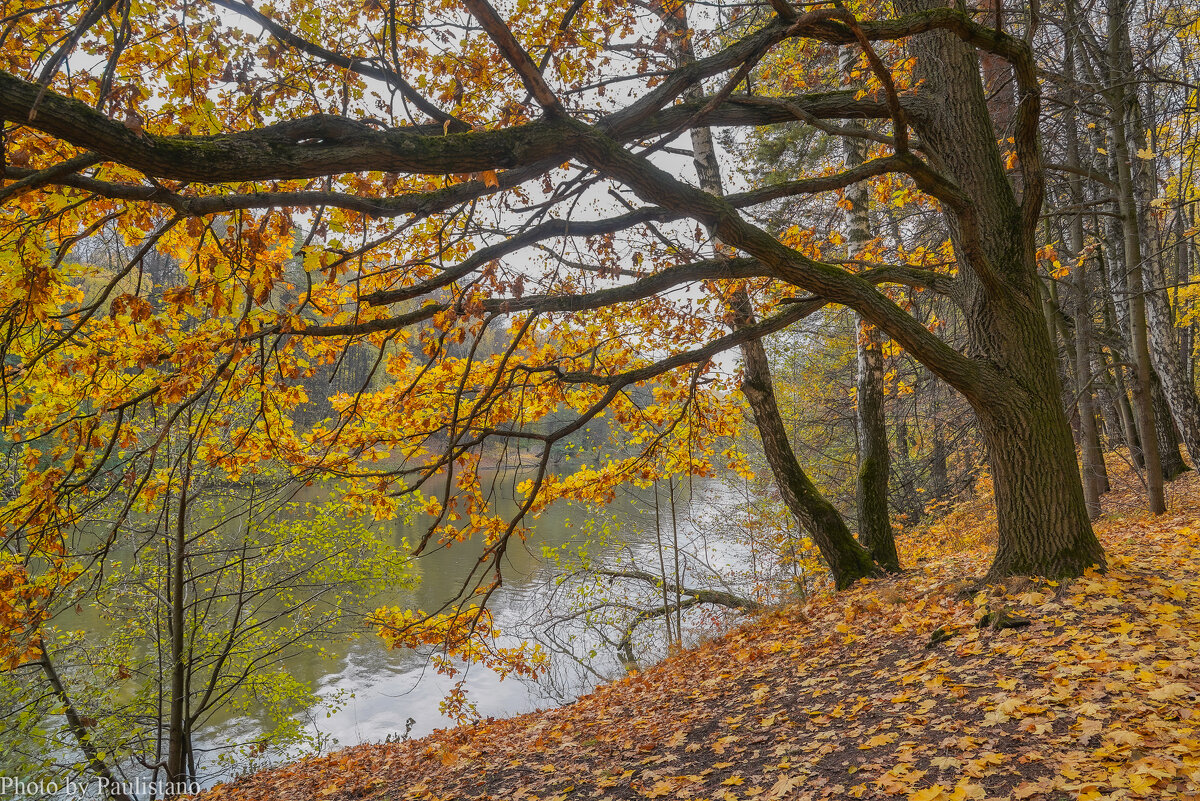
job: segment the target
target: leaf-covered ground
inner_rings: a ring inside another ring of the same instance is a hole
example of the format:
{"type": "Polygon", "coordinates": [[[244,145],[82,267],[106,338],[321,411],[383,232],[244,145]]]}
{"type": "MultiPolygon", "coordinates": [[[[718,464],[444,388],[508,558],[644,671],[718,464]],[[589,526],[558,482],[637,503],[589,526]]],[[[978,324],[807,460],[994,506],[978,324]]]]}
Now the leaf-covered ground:
{"type": "Polygon", "coordinates": [[[900,542],[911,569],[901,577],[864,584],[848,592],[757,618],[726,636],[608,686],[565,708],[443,732],[408,743],[363,745],[250,777],[211,791],[206,801],[379,798],[400,801],[411,799],[845,799],[1200,799],[1200,481],[1190,476],[1174,482],[1170,513],[1154,520],[1124,511],[1139,502],[1129,493],[1115,493],[1098,531],[1110,557],[1110,571],[1063,584],[1021,581],[972,595],[962,588],[987,565],[987,509],[981,504],[954,511],[940,526],[900,542]],[[996,630],[976,627],[986,610],[1028,618],[1029,626],[996,630]]]}

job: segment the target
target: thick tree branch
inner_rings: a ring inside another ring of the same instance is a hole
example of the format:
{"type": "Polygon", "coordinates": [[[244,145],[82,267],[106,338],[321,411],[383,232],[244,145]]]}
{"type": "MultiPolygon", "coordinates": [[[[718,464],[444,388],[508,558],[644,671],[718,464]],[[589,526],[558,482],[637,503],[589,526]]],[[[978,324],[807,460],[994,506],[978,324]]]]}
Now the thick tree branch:
{"type": "MultiPolygon", "coordinates": [[[[501,189],[520,183],[569,158],[577,150],[573,135],[561,126],[544,120],[495,131],[471,132],[441,136],[442,129],[406,128],[383,131],[335,115],[315,115],[244,132],[207,136],[161,136],[135,132],[80,102],[48,91],[32,124],[27,118],[40,92],[39,87],[0,70],[0,118],[31,127],[153,177],[208,184],[214,183],[300,179],[374,170],[426,174],[448,174],[523,167],[518,176],[501,176],[501,189]]],[[[790,98],[789,102],[818,118],[873,118],[889,116],[886,106],[870,100],[855,101],[851,94],[839,92],[790,98]]],[[[711,125],[769,124],[794,120],[795,113],[753,98],[733,96],[705,117],[711,125]]],[[[197,204],[190,213],[204,214],[281,204],[320,205],[326,202],[319,193],[260,193],[189,201],[197,204]]],[[[653,114],[624,129],[626,141],[665,134],[696,113],[700,100],[653,114]]],[[[335,204],[380,217],[423,212],[422,203],[404,199],[366,199],[334,194],[335,204]]],[[[484,194],[489,189],[481,181],[440,190],[459,202],[484,194]]],[[[92,188],[103,196],[122,191],[130,199],[170,199],[143,189],[102,188],[98,183],[92,188]]],[[[83,186],[86,178],[60,182],[83,186]]]]}
{"type": "Polygon", "coordinates": [[[376,131],[364,124],[332,115],[316,115],[251,131],[210,136],[161,136],[132,130],[80,102],[52,92],[45,93],[33,122],[27,120],[38,99],[39,87],[0,70],[0,118],[27,125],[154,177],[210,184],[239,181],[300,179],[372,170],[432,174],[461,173],[515,167],[553,159],[560,163],[574,150],[572,136],[561,126],[542,121],[501,130],[430,136],[403,129],[376,131]]]}
{"type": "Polygon", "coordinates": [[[0,189],[0,204],[12,197],[48,185],[59,183],[81,170],[99,163],[102,159],[94,153],[89,152],[74,157],[40,170],[5,170],[2,177],[9,178],[18,178],[13,183],[0,189]]]}
{"type": "Polygon", "coordinates": [[[516,39],[512,31],[492,6],[485,0],[462,0],[464,4],[499,48],[504,57],[515,70],[528,91],[548,113],[563,113],[561,104],[539,69],[530,56],[516,39]]]}
{"type": "Polygon", "coordinates": [[[629,154],[615,142],[597,133],[593,133],[584,139],[584,158],[596,169],[630,186],[646,201],[679,211],[709,226],[722,241],[756,257],[773,270],[776,277],[803,288],[826,300],[851,307],[885,331],[941,377],[957,387],[976,386],[981,379],[984,366],[957,353],[864,279],[835,266],[814,261],[787,247],[766,232],[748,223],[725,201],[681,181],[643,159],[629,154]]]}
{"type": "MultiPolygon", "coordinates": [[[[472,181],[433,191],[409,193],[389,198],[372,197],[332,191],[274,191],[196,196],[176,193],[161,186],[110,182],[74,174],[65,164],[39,171],[23,168],[9,168],[8,177],[21,180],[21,188],[31,189],[50,184],[81,189],[105,198],[157,203],[184,215],[204,216],[240,210],[271,208],[337,208],[377,218],[432,214],[489,193],[518,185],[536,171],[529,167],[500,174],[497,187],[489,187],[481,181],[472,181]]],[[[892,172],[911,173],[911,160],[894,155],[870,161],[844,172],[776,184],[727,196],[727,201],[736,208],[749,207],[785,197],[838,190],[862,180],[892,172]]],[[[644,209],[611,220],[579,222],[553,220],[510,238],[508,242],[494,246],[494,259],[534,242],[556,236],[588,236],[613,232],[647,222],[662,222],[680,218],[682,214],[661,209],[644,209]]],[[[377,293],[366,300],[374,305],[415,297],[416,288],[399,294],[377,293]]],[[[0,191],[0,201],[6,197],[15,184],[0,191]]]]}

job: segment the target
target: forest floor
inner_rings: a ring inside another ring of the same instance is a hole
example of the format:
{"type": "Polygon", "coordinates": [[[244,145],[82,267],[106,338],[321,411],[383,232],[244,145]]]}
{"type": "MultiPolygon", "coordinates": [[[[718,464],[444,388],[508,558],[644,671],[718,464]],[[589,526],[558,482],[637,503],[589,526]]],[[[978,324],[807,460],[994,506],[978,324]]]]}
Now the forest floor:
{"type": "Polygon", "coordinates": [[[1191,474],[1172,483],[1168,514],[1150,520],[1131,482],[1111,493],[1097,531],[1108,553],[1109,570],[1066,583],[1020,580],[973,594],[961,590],[986,569],[995,527],[985,502],[966,503],[932,526],[902,538],[899,549],[909,569],[898,577],[862,583],[849,591],[755,617],[729,634],[602,688],[566,707],[436,733],[416,741],[358,746],[248,777],[210,791],[204,801],[486,799],[557,801],[573,799],[905,799],[911,801],[962,799],[1200,799],[1200,478],[1191,474]],[[977,627],[985,612],[1003,609],[1030,622],[1019,628],[977,627]]]}

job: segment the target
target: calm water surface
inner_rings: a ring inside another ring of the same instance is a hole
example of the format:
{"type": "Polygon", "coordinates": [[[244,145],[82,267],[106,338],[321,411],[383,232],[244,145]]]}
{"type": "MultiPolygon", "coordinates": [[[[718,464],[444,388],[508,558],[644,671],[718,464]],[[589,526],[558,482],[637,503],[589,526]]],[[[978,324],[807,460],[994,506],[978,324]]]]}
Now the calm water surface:
{"type": "MultiPolygon", "coordinates": [[[[304,652],[289,662],[289,670],[327,698],[340,697],[340,706],[327,717],[325,710],[314,710],[310,729],[325,737],[328,749],[404,735],[409,720],[408,735],[415,738],[455,723],[439,712],[439,702],[457,681],[465,678],[465,689],[482,717],[505,717],[559,704],[593,688],[598,678],[569,664],[570,660],[556,657],[558,667],[547,680],[533,682],[512,677],[502,680],[493,672],[476,664],[455,678],[436,674],[425,655],[403,650],[388,650],[379,637],[368,631],[356,639],[329,645],[326,658],[304,652]]],[[[547,590],[557,568],[542,557],[542,547],[585,541],[584,528],[595,515],[614,524],[623,540],[657,569],[654,509],[627,496],[599,512],[575,505],[559,504],[528,523],[534,532],[527,543],[513,543],[507,553],[503,585],[488,602],[501,630],[518,629],[545,614],[547,590]]],[[[430,551],[418,558],[420,583],[415,587],[378,600],[383,605],[435,610],[455,595],[480,552],[478,544],[466,542],[430,551]]],[[[211,742],[233,739],[248,740],[263,729],[258,721],[240,718],[219,723],[199,738],[211,742]]],[[[413,543],[424,531],[420,520],[406,524],[393,521],[379,524],[390,527],[398,545],[404,537],[413,543]]],[[[740,561],[732,550],[719,541],[707,544],[709,558],[740,561]]],[[[602,673],[613,676],[621,672],[614,655],[602,652],[596,663],[602,673]]],[[[685,528],[689,519],[686,507],[679,507],[677,524],[685,528]]],[[[592,557],[604,558],[603,545],[592,545],[592,557]]],[[[206,785],[230,778],[221,774],[209,776],[206,785]]]]}
{"type": "MultiPolygon", "coordinates": [[[[594,647],[598,652],[588,672],[563,655],[554,655],[549,676],[537,682],[500,676],[476,664],[453,678],[441,675],[432,669],[426,654],[390,649],[364,624],[361,635],[326,645],[324,655],[305,650],[287,660],[287,670],[332,704],[308,710],[307,730],[320,738],[322,751],[399,736],[417,737],[456,723],[439,712],[440,701],[460,678],[480,717],[506,717],[562,703],[592,689],[600,679],[623,673],[610,645],[575,643],[581,653],[594,647]]],[[[503,584],[488,602],[497,624],[504,632],[525,633],[546,617],[553,578],[561,569],[542,555],[542,549],[572,544],[572,549],[589,541],[589,532],[604,524],[646,570],[657,573],[659,564],[656,524],[667,540],[671,531],[665,495],[657,522],[650,493],[639,499],[626,495],[601,510],[562,503],[527,522],[533,532],[527,542],[513,542],[507,550],[503,584]]],[[[416,560],[420,583],[379,596],[370,608],[382,605],[435,611],[455,597],[482,548],[470,541],[430,550],[416,560]]],[[[738,568],[751,562],[733,543],[712,532],[714,497],[727,496],[717,481],[695,486],[696,501],[688,505],[682,483],[677,485],[676,523],[681,536],[709,565],[738,568]]],[[[259,739],[272,725],[264,710],[263,717],[216,718],[211,726],[197,733],[196,744],[201,751],[259,739]]],[[[427,520],[381,522],[398,545],[420,539],[427,520]]],[[[502,514],[514,510],[511,488],[521,476],[513,470],[494,474],[502,514]]],[[[198,765],[204,787],[235,777],[210,758],[198,765]]],[[[586,545],[588,556],[598,562],[613,556],[614,540],[586,545]]],[[[685,583],[706,582],[698,573],[685,577],[685,583]]],[[[304,501],[324,500],[315,489],[304,501]]],[[[90,609],[80,615],[91,619],[90,609]]]]}

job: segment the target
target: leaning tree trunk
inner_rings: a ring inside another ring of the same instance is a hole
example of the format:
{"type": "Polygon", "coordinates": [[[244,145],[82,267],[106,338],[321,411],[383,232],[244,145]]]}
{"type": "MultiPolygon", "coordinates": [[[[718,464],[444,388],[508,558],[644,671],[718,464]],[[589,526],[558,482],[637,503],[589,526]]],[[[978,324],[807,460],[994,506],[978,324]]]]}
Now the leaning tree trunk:
{"type": "MultiPolygon", "coordinates": [[[[845,589],[861,578],[880,574],[869,553],[855,541],[839,512],[820,492],[799,464],[792,447],[776,399],[767,354],[761,340],[755,339],[741,345],[743,368],[742,392],[751,407],[767,459],[786,505],[817,547],[830,571],[837,589],[845,589]]],[[[700,189],[718,197],[724,194],[722,175],[711,131],[708,126],[695,126],[690,131],[694,164],[700,189]]],[[[676,63],[682,65],[694,60],[685,9],[681,6],[672,13],[659,5],[660,19],[673,43],[676,63]]],[[[744,288],[738,288],[728,303],[737,326],[752,325],[755,320],[750,298],[744,288]]],[[[697,100],[700,95],[698,87],[687,94],[697,100]]],[[[717,250],[722,244],[710,228],[717,250]]]]}
{"type": "MultiPolygon", "coordinates": [[[[854,539],[838,511],[819,491],[800,467],[793,450],[777,404],[765,351],[760,342],[754,341],[757,347],[743,346],[743,373],[742,390],[752,410],[768,462],[785,503],[809,534],[830,570],[838,590],[844,589],[860,578],[880,574],[869,552],[854,539]]],[[[748,310],[744,308],[737,310],[743,324],[749,323],[748,310]]]]}
{"type": "MultiPolygon", "coordinates": [[[[1019,201],[1001,159],[974,48],[945,33],[933,32],[910,41],[910,52],[917,56],[915,77],[937,102],[913,111],[911,122],[931,163],[960,189],[969,202],[959,209],[944,206],[959,260],[960,298],[971,356],[988,367],[985,383],[957,382],[978,416],[994,480],[999,532],[998,550],[988,576],[997,579],[1011,574],[1078,575],[1091,564],[1105,565],[1103,551],[1091,528],[1070,426],[1061,403],[1062,391],[1056,360],[1044,322],[1037,284],[1034,235],[1041,206],[1040,174],[1034,169],[1026,174],[1019,201]]],[[[1033,136],[1029,122],[1037,107],[1036,86],[1025,85],[1017,114],[1026,136],[1033,136]]],[[[896,0],[900,12],[919,12],[940,4],[934,0],[896,0]]],[[[1015,131],[1031,167],[1036,167],[1036,144],[1015,131]]]]}

